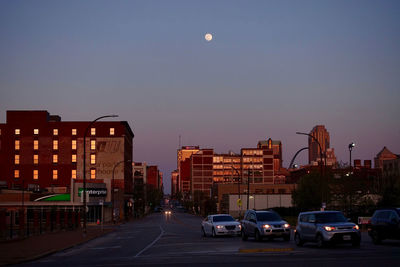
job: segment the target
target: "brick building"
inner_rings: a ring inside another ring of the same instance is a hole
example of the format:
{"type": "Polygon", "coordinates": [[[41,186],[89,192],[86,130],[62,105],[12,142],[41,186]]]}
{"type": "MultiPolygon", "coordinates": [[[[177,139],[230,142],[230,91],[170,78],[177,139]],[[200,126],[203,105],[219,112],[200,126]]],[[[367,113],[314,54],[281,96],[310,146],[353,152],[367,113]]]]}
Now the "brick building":
{"type": "Polygon", "coordinates": [[[64,188],[64,192],[70,192],[72,181],[76,184],[81,184],[83,180],[83,137],[87,129],[86,142],[86,179],[88,183],[105,183],[107,192],[104,202],[111,203],[111,182],[114,175],[116,195],[122,197],[116,199],[116,205],[124,208],[123,199],[128,199],[133,189],[132,171],[131,164],[124,163],[132,160],[132,142],[134,135],[127,121],[97,121],[88,128],[91,122],[83,121],[62,121],[60,116],[50,114],[46,111],[7,111],[6,123],[0,124],[0,182],[9,189],[21,189],[37,191],[52,191],[56,188],[64,188]]]}

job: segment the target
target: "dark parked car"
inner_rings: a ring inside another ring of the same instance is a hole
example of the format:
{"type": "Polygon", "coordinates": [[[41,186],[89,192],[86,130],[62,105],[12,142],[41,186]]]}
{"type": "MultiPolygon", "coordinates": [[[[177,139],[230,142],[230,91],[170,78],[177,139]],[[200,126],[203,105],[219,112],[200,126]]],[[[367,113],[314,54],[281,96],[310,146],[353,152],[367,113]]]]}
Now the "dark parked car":
{"type": "Polygon", "coordinates": [[[368,233],[372,240],[374,244],[380,244],[382,240],[387,239],[395,239],[400,240],[400,208],[390,208],[386,209],[380,209],[375,211],[371,219],[368,229],[368,233]]]}
{"type": "Polygon", "coordinates": [[[276,213],[272,211],[262,211],[248,210],[245,214],[244,218],[241,222],[242,228],[242,238],[245,242],[249,236],[254,237],[256,241],[261,241],[265,237],[271,239],[277,237],[281,237],[286,241],[290,241],[290,225],[285,221],[276,213]]]}
{"type": "Polygon", "coordinates": [[[352,243],[353,246],[360,246],[361,236],[358,225],[350,222],[348,220],[340,211],[314,211],[312,212],[303,212],[299,214],[294,240],[297,246],[301,246],[306,242],[315,242],[319,248],[328,244],[339,243],[352,243]]]}

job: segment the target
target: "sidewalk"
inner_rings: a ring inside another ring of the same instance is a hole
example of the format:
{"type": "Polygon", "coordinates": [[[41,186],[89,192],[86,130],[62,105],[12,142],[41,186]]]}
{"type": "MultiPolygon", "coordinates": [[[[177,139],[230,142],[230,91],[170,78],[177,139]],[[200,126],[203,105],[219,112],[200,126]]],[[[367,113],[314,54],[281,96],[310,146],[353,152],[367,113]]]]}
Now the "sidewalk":
{"type": "Polygon", "coordinates": [[[51,233],[47,233],[42,235],[32,236],[28,238],[20,240],[7,241],[0,243],[0,266],[19,263],[27,261],[31,261],[45,256],[74,246],[88,241],[111,232],[117,228],[114,225],[106,227],[106,225],[102,231],[100,226],[87,226],[87,233],[85,237],[81,229],[70,231],[62,231],[51,233]]]}

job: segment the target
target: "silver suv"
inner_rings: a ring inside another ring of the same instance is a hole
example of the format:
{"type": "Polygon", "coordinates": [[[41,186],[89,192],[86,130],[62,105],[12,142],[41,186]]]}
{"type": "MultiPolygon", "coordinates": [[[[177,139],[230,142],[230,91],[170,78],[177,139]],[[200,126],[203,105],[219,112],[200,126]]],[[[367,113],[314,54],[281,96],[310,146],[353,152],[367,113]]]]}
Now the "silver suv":
{"type": "Polygon", "coordinates": [[[272,211],[262,211],[248,210],[245,215],[243,220],[241,221],[242,229],[242,238],[244,241],[248,239],[249,236],[255,237],[256,241],[261,241],[265,237],[271,239],[275,237],[282,237],[286,241],[290,241],[290,225],[286,221],[282,220],[280,216],[276,213],[272,211]]]}
{"type": "Polygon", "coordinates": [[[358,225],[350,222],[348,220],[340,211],[315,211],[311,212],[304,212],[299,214],[294,238],[297,246],[301,246],[307,241],[316,242],[318,247],[322,247],[328,244],[337,243],[350,243],[354,246],[360,246],[361,236],[358,225]]]}

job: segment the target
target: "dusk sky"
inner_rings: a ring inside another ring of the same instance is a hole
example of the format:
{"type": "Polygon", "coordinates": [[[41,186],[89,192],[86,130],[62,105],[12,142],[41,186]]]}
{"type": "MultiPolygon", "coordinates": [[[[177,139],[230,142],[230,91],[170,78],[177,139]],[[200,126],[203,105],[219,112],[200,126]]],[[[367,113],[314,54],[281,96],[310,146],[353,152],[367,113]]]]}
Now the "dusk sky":
{"type": "MultiPolygon", "coordinates": [[[[60,115],[63,121],[90,121],[102,115],[119,114],[118,120],[127,120],[135,134],[133,160],[159,166],[164,175],[165,192],[170,192],[170,172],[176,168],[176,154],[180,134],[183,145],[198,145],[203,148],[214,148],[216,153],[239,152],[241,147],[255,147],[258,141],[268,138],[282,141],[285,168],[297,150],[307,145],[307,137],[296,135],[296,131],[309,132],[316,124],[324,124],[330,134],[331,144],[339,161],[349,162],[348,143],[355,142],[352,159],[373,159],[385,145],[395,154],[400,154],[400,1],[178,1],[33,1],[1,0],[0,5],[0,123],[6,123],[6,110],[48,110],[51,114],[60,115]],[[207,32],[214,36],[209,43],[203,38],[207,32]]],[[[295,163],[307,164],[307,153],[303,152],[295,163]]]]}

